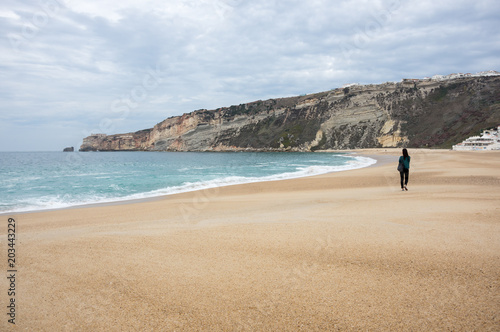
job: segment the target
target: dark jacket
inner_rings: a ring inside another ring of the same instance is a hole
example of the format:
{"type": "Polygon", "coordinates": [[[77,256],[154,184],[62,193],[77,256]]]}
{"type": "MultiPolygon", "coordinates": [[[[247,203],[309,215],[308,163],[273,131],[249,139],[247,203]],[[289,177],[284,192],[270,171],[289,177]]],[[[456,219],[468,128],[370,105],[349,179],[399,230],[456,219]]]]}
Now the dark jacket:
{"type": "Polygon", "coordinates": [[[402,156],[400,156],[399,161],[400,163],[403,162],[403,165],[405,169],[409,169],[410,167],[410,159],[411,159],[409,155],[407,158],[405,158],[402,156]]]}

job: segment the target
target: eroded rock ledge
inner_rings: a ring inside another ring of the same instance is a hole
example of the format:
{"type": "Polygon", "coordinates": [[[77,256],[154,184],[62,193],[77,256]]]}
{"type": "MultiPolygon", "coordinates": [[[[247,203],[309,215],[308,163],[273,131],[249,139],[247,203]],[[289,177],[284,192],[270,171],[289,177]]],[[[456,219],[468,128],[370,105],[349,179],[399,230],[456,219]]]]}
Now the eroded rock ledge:
{"type": "Polygon", "coordinates": [[[375,85],[352,85],[329,91],[303,96],[259,101],[211,110],[200,110],[167,119],[148,129],[132,133],[111,135],[97,134],[85,137],[79,151],[298,151],[314,151],[320,149],[342,149],[396,147],[447,147],[487,127],[500,125],[500,76],[483,76],[479,77],[460,77],[443,80],[430,79],[414,80],[404,80],[398,83],[387,83],[375,85]]]}

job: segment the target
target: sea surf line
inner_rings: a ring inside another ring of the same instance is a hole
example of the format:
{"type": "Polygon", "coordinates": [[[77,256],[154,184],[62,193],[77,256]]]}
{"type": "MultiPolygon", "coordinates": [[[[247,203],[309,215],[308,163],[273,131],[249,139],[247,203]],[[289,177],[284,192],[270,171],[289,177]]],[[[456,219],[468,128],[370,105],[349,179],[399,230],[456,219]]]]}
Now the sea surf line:
{"type": "Polygon", "coordinates": [[[366,157],[335,153],[229,152],[220,153],[206,152],[118,152],[109,153],[99,152],[78,153],[78,158],[71,158],[74,162],[68,162],[68,153],[56,152],[1,152],[0,157],[0,214],[56,209],[101,203],[110,203],[148,198],[231,185],[297,178],[366,167],[375,164],[376,160],[366,157]]]}

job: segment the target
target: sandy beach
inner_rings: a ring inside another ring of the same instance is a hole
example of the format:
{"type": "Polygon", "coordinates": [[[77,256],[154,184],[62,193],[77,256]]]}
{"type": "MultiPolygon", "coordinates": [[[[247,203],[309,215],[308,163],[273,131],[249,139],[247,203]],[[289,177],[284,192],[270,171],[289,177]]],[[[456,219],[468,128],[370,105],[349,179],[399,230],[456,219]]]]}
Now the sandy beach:
{"type": "MultiPolygon", "coordinates": [[[[168,196],[144,202],[87,207],[13,215],[1,215],[2,271],[7,272],[7,218],[14,218],[16,223],[15,328],[34,331],[324,331],[500,331],[500,152],[464,152],[409,149],[412,159],[408,192],[401,192],[396,166],[400,150],[380,149],[355,151],[381,160],[377,165],[362,169],[291,180],[246,184],[168,196]]],[[[0,323],[1,330],[14,327],[8,321],[9,279],[2,278],[0,303],[5,312],[0,323]]]]}

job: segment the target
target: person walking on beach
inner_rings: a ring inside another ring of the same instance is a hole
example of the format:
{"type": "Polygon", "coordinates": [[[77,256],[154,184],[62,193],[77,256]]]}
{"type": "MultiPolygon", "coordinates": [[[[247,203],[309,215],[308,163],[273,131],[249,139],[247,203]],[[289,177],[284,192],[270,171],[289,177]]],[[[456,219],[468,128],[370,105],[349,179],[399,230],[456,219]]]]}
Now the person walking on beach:
{"type": "Polygon", "coordinates": [[[407,186],[409,177],[410,159],[411,159],[406,148],[405,147],[402,151],[402,156],[400,156],[398,169],[400,173],[401,183],[401,187],[402,191],[408,191],[407,186]]]}

